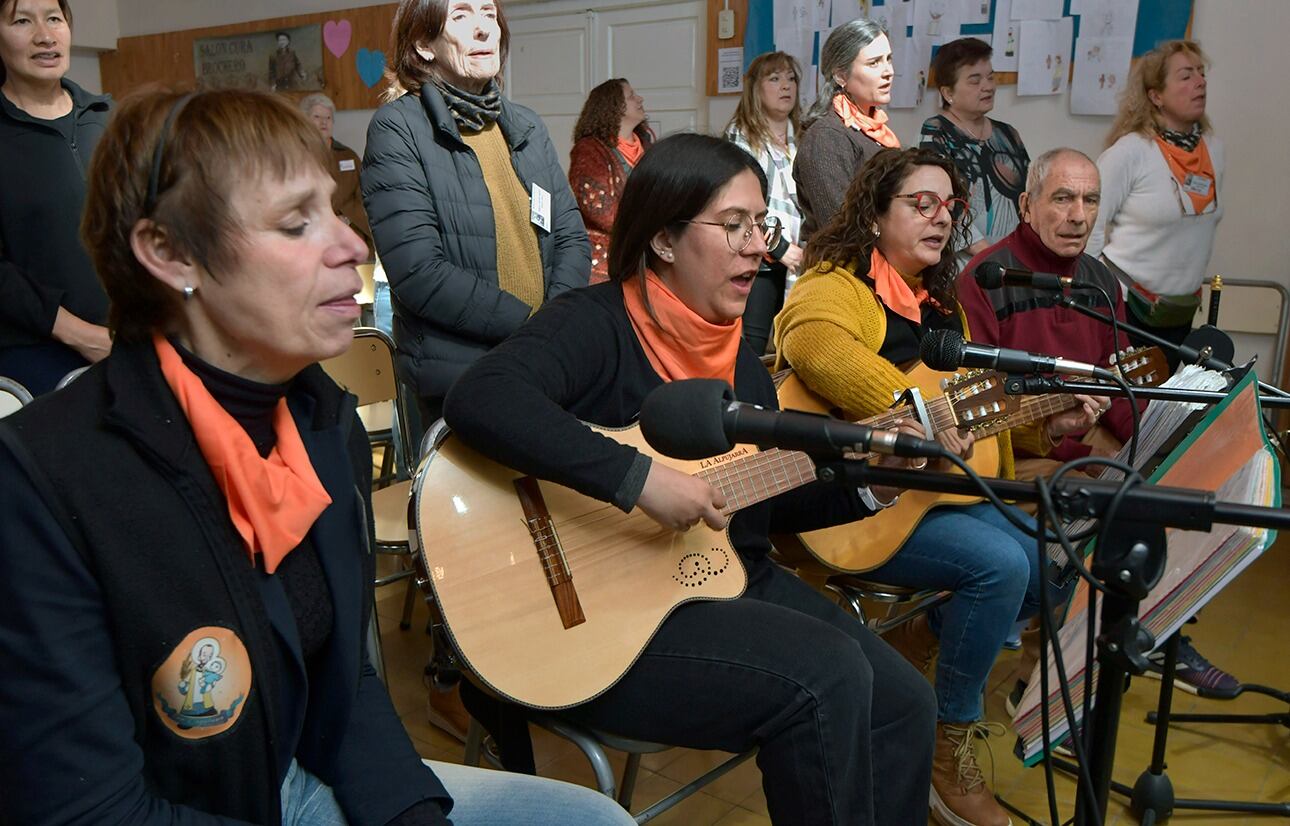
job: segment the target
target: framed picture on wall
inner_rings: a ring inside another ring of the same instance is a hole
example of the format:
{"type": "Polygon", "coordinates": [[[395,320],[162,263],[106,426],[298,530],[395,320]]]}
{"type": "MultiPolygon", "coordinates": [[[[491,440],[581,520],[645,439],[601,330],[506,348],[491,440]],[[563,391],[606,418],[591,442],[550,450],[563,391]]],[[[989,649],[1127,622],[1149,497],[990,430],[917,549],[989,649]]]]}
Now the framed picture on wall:
{"type": "Polygon", "coordinates": [[[318,23],[304,26],[219,37],[198,38],[193,42],[194,62],[198,89],[245,88],[285,92],[322,90],[324,86],[322,28],[318,23]]]}

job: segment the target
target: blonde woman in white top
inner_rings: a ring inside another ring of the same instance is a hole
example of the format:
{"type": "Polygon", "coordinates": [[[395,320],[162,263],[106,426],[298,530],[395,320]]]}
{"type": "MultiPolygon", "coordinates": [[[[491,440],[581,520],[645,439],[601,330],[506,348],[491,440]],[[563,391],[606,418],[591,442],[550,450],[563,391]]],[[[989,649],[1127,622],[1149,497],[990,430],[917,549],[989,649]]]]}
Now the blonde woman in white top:
{"type": "Polygon", "coordinates": [[[782,306],[789,279],[795,277],[803,259],[803,251],[799,243],[802,220],[792,169],[797,150],[796,133],[799,123],[799,88],[800,68],[794,57],[782,52],[772,52],[758,56],[750,65],[745,75],[741,100],[723,135],[753,156],[765,172],[769,186],[767,198],[768,215],[779,220],[783,228],[781,241],[768,255],[756,277],[743,315],[744,337],[758,354],[763,353],[770,338],[773,319],[782,306]]]}
{"type": "Polygon", "coordinates": [[[1207,60],[1196,42],[1171,40],[1144,56],[1135,65],[1105,152],[1097,160],[1102,182],[1101,210],[1086,252],[1101,256],[1125,285],[1130,321],[1168,340],[1180,342],[1186,337],[1199,306],[1199,289],[1208,269],[1216,228],[1223,215],[1222,193],[1224,162],[1223,144],[1214,136],[1205,113],[1207,86],[1205,75],[1207,60]]]}

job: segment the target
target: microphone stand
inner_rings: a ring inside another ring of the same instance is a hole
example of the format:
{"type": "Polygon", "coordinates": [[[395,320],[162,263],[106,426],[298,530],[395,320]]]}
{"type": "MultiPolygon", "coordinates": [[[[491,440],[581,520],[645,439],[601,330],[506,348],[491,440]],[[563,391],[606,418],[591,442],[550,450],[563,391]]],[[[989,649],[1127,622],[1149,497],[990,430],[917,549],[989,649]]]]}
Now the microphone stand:
{"type": "MultiPolygon", "coordinates": [[[[1059,481],[1053,488],[1053,508],[1066,519],[1100,517],[1113,507],[1117,516],[1107,544],[1095,543],[1091,571],[1108,591],[1100,605],[1097,647],[1100,667],[1091,719],[1085,721],[1087,740],[1093,751],[1087,757],[1091,789],[1086,789],[1083,778],[1077,782],[1075,826],[1093,826],[1102,822],[1110,793],[1119,720],[1127,675],[1144,673],[1155,640],[1138,620],[1138,606],[1163,574],[1167,553],[1165,527],[1208,532],[1215,523],[1282,529],[1290,527],[1290,512],[1280,509],[1217,501],[1213,492],[1145,484],[1124,490],[1121,482],[1084,479],[1059,481]]],[[[1002,499],[1039,502],[1038,485],[1017,481],[880,467],[863,461],[815,458],[819,480],[859,486],[876,485],[978,496],[985,485],[1002,499]]],[[[1151,808],[1151,821],[1169,811],[1151,808]]]]}
{"type": "MultiPolygon", "coordinates": [[[[1198,351],[1186,345],[1176,344],[1139,327],[1117,320],[1118,327],[1123,330],[1164,349],[1178,354],[1184,363],[1193,363],[1209,369],[1222,372],[1234,369],[1234,365],[1213,357],[1206,352],[1198,351]]],[[[1079,303],[1068,295],[1062,294],[1054,303],[1109,325],[1113,324],[1111,318],[1105,314],[1079,303]]],[[[1290,398],[1290,393],[1275,386],[1259,381],[1259,389],[1262,394],[1290,398]]]]}
{"type": "MultiPolygon", "coordinates": [[[[1057,377],[1009,374],[1005,378],[1003,386],[1005,393],[1016,395],[1037,395],[1058,393],[1125,396],[1124,390],[1115,384],[1073,381],[1057,377]]],[[[1221,402],[1228,396],[1225,392],[1163,387],[1133,387],[1135,398],[1147,400],[1153,399],[1193,403],[1214,404],[1221,402]]],[[[1290,409],[1290,397],[1281,396],[1259,397],[1261,407],[1277,409],[1290,409]]]]}

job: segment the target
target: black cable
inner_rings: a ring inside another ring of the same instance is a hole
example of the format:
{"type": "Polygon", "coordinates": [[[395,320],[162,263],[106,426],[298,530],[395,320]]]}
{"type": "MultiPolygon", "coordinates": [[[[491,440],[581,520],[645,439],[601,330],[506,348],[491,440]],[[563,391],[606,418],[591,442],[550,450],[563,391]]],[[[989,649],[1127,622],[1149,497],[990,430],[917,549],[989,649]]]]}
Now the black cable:
{"type": "MultiPolygon", "coordinates": [[[[1052,620],[1050,607],[1048,603],[1046,583],[1041,575],[1039,602],[1040,606],[1040,645],[1039,658],[1040,676],[1041,740],[1044,753],[1044,774],[1049,806],[1050,824],[1055,825],[1059,822],[1053,768],[1050,757],[1052,749],[1051,736],[1051,714],[1048,704],[1048,669],[1047,656],[1049,648],[1046,629],[1052,620]]],[[[1041,494],[1037,512],[1038,534],[1046,533],[1046,524],[1051,518],[1056,528],[1058,516],[1049,509],[1041,494]]],[[[1046,570],[1047,554],[1047,543],[1042,535],[1036,536],[1037,561],[1041,571],[1046,570]]]]}

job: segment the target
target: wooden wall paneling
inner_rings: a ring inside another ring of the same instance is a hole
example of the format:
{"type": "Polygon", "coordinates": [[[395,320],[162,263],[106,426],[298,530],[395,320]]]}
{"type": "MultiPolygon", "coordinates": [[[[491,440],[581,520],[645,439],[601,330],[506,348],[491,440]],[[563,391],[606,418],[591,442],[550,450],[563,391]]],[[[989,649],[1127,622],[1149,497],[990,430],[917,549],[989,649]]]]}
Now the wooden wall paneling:
{"type": "MultiPolygon", "coordinates": [[[[192,46],[197,38],[235,35],[335,21],[349,20],[352,31],[349,48],[338,58],[323,46],[324,91],[340,109],[372,109],[378,106],[383,80],[369,90],[358,74],[356,59],[359,49],[378,50],[385,53],[387,67],[391,61],[390,32],[396,4],[390,4],[331,12],[272,18],[241,23],[120,39],[116,50],[100,55],[100,68],[103,89],[118,98],[147,83],[181,86],[194,84],[196,79],[192,46]]],[[[298,100],[309,92],[284,92],[298,100]]]]}
{"type": "MultiPolygon", "coordinates": [[[[711,96],[718,96],[718,50],[724,48],[743,47],[748,13],[748,0],[728,0],[728,7],[735,13],[735,33],[733,37],[723,40],[717,38],[718,29],[717,14],[727,6],[726,0],[707,0],[706,61],[706,95],[711,96]]],[[[729,96],[738,93],[722,93],[729,96]]]]}

